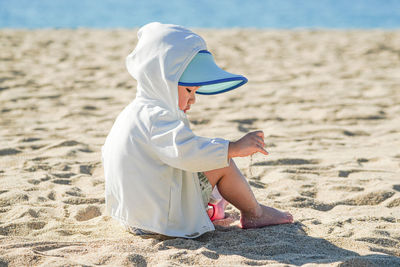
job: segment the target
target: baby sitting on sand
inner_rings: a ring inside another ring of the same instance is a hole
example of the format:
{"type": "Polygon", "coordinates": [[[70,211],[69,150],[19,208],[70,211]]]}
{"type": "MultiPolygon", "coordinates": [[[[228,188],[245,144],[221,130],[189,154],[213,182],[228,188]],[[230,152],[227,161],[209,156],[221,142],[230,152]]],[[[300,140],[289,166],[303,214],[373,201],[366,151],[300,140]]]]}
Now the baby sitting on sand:
{"type": "Polygon", "coordinates": [[[241,211],[240,225],[243,229],[294,222],[290,214],[258,203],[247,181],[231,158],[248,156],[258,152],[266,154],[263,131],[251,132],[234,142],[218,138],[206,138],[197,136],[191,131],[188,119],[185,114],[195,102],[195,93],[209,95],[225,92],[237,88],[248,81],[245,77],[225,72],[215,64],[211,53],[207,51],[206,43],[200,36],[181,26],[156,23],[150,23],[141,28],[138,32],[139,41],[135,49],[127,58],[126,62],[128,71],[138,82],[136,98],[118,116],[102,148],[102,156],[105,174],[105,187],[106,209],[109,214],[138,234],[149,233],[157,233],[168,236],[194,238],[215,229],[211,220],[224,218],[224,209],[228,201],[241,211]]]}

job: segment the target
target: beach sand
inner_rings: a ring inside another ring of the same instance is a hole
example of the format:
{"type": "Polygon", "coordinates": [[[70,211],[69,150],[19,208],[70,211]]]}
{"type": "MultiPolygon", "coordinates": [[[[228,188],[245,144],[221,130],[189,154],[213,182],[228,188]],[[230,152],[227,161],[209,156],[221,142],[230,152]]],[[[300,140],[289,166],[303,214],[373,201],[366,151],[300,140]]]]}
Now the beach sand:
{"type": "Polygon", "coordinates": [[[296,31],[228,30],[197,30],[205,39],[218,64],[231,72],[245,75],[249,80],[247,85],[231,92],[215,96],[197,96],[197,102],[188,113],[195,134],[235,140],[251,130],[264,130],[269,156],[255,155],[251,158],[238,158],[236,162],[247,178],[260,203],[291,212],[296,220],[294,224],[244,230],[238,228],[238,210],[229,205],[227,210],[228,218],[216,230],[193,240],[183,239],[140,238],[130,234],[104,212],[104,178],[100,155],[100,149],[118,113],[135,97],[136,83],[126,71],[124,61],[137,42],[136,30],[20,30],[2,29],[0,36],[0,266],[170,266],[191,265],[356,266],[400,266],[400,31],[322,31],[300,30],[296,31]]]}

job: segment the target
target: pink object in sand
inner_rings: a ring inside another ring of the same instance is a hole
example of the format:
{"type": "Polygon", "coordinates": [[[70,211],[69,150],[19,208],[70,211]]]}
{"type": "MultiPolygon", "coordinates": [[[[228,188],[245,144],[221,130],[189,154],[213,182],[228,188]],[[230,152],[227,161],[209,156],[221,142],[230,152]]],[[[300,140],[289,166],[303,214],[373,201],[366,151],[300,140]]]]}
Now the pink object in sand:
{"type": "Polygon", "coordinates": [[[213,221],[223,219],[225,218],[225,208],[226,204],[223,202],[227,202],[223,199],[216,203],[217,204],[208,203],[207,213],[211,221],[213,221]]]}

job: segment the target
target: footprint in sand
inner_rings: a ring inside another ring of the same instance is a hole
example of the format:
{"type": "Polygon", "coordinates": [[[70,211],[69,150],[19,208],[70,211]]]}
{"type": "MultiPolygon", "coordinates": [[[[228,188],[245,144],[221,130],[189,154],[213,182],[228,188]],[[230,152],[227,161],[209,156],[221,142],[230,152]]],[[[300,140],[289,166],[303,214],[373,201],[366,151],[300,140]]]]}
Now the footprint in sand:
{"type": "Polygon", "coordinates": [[[311,188],[313,189],[301,191],[300,194],[302,196],[306,197],[315,198],[317,194],[317,190],[315,188],[311,188]]]}
{"type": "Polygon", "coordinates": [[[27,182],[34,185],[38,185],[41,181],[37,179],[29,179],[27,182]]]}
{"type": "Polygon", "coordinates": [[[33,142],[41,140],[41,138],[37,138],[29,137],[28,138],[24,138],[20,141],[23,142],[33,142]]]}
{"type": "Polygon", "coordinates": [[[2,195],[0,199],[0,207],[10,206],[14,205],[14,204],[25,203],[29,201],[29,197],[27,194],[23,193],[17,193],[10,191],[12,192],[6,192],[3,194],[2,195]]]}
{"type": "Polygon", "coordinates": [[[71,151],[69,153],[73,154],[79,151],[81,152],[90,153],[94,151],[88,147],[90,146],[86,145],[88,144],[83,143],[73,140],[66,140],[57,144],[45,147],[47,148],[45,149],[50,149],[68,147],[72,147],[77,146],[78,148],[71,151]]]}
{"type": "MultiPolygon", "coordinates": [[[[326,203],[315,201],[314,199],[307,196],[301,196],[295,197],[291,199],[292,205],[293,207],[306,208],[310,208],[322,211],[328,211],[334,208],[335,206],[340,205],[358,206],[371,205],[371,206],[379,204],[393,196],[395,193],[392,191],[375,191],[377,192],[372,192],[365,194],[360,195],[350,199],[339,201],[332,203],[326,203]]],[[[388,204],[388,207],[393,207],[400,203],[400,200],[395,200],[388,204]]]]}
{"type": "Polygon", "coordinates": [[[147,263],[146,258],[139,254],[131,254],[129,255],[128,255],[125,261],[127,264],[128,265],[133,264],[135,266],[147,266],[147,263]]]}
{"type": "Polygon", "coordinates": [[[86,105],[82,107],[82,109],[87,110],[97,110],[98,108],[94,106],[88,105],[86,105]]]}
{"type": "Polygon", "coordinates": [[[339,177],[347,178],[350,174],[354,172],[354,171],[351,170],[347,171],[343,170],[339,170],[338,174],[338,178],[339,177]]]}
{"type": "Polygon", "coordinates": [[[42,229],[46,226],[47,222],[41,221],[24,221],[26,222],[13,223],[5,224],[7,225],[0,226],[0,235],[7,236],[23,236],[29,233],[33,230],[38,230],[42,229]]]}
{"type": "Polygon", "coordinates": [[[0,149],[0,156],[7,156],[14,155],[20,153],[21,153],[21,151],[13,148],[6,148],[4,149],[0,149]]]}
{"type": "Polygon", "coordinates": [[[50,191],[52,192],[48,193],[47,198],[51,200],[55,200],[56,199],[56,195],[55,191],[50,191]]]}
{"type": "Polygon", "coordinates": [[[69,178],[77,174],[70,172],[59,172],[57,173],[53,173],[51,174],[58,178],[69,178]]]}
{"type": "Polygon", "coordinates": [[[51,181],[53,182],[53,183],[66,185],[70,185],[71,183],[71,181],[66,179],[56,179],[51,181]]]}
{"type": "Polygon", "coordinates": [[[370,193],[360,195],[356,197],[346,200],[337,202],[336,204],[339,205],[349,205],[353,206],[368,205],[377,205],[390,198],[396,193],[392,191],[385,191],[381,190],[381,191],[370,192],[370,193]]]}
{"type": "Polygon", "coordinates": [[[70,185],[71,183],[70,177],[77,175],[75,173],[69,172],[58,172],[56,173],[52,173],[53,176],[57,178],[51,181],[53,182],[53,183],[65,185],[70,185]]]}
{"type": "Polygon", "coordinates": [[[87,165],[81,165],[79,166],[79,170],[81,174],[86,174],[91,175],[92,173],[92,171],[95,166],[93,164],[89,164],[87,165]]]}
{"type": "Polygon", "coordinates": [[[105,198],[91,198],[75,197],[71,197],[63,201],[64,203],[72,205],[93,204],[96,203],[104,204],[105,202],[105,198]]]}
{"type": "Polygon", "coordinates": [[[67,147],[71,146],[75,146],[80,144],[82,144],[74,140],[65,140],[67,141],[63,141],[57,144],[50,147],[51,148],[63,147],[67,146],[67,147]]]}
{"type": "Polygon", "coordinates": [[[393,239],[388,238],[384,238],[380,237],[381,238],[368,237],[364,237],[366,238],[358,238],[355,240],[360,241],[361,241],[369,243],[376,245],[382,246],[384,247],[393,248],[398,246],[400,242],[393,239]]]}
{"type": "Polygon", "coordinates": [[[85,197],[85,195],[80,188],[76,187],[72,187],[74,188],[71,188],[64,192],[68,195],[78,197],[85,197]]]}
{"type": "Polygon", "coordinates": [[[209,123],[211,121],[207,119],[192,119],[194,120],[190,120],[191,124],[196,125],[205,125],[209,123]]]}
{"type": "Polygon", "coordinates": [[[334,208],[336,205],[332,203],[325,203],[314,200],[313,198],[301,196],[296,196],[298,197],[295,197],[290,200],[291,204],[291,206],[299,208],[310,208],[321,211],[328,211],[334,208]]]}
{"type": "Polygon", "coordinates": [[[400,198],[398,198],[390,202],[387,206],[389,208],[400,207],[400,198]]]}
{"type": "Polygon", "coordinates": [[[347,136],[353,137],[356,136],[369,136],[369,134],[363,131],[352,131],[344,130],[342,133],[347,136]]]}
{"type": "Polygon", "coordinates": [[[86,208],[82,209],[79,210],[75,216],[75,219],[78,221],[86,221],[99,216],[101,215],[101,213],[100,209],[96,206],[87,206],[86,208]]]}
{"type": "Polygon", "coordinates": [[[259,119],[255,118],[250,118],[246,119],[241,119],[231,120],[228,122],[232,122],[240,124],[237,126],[239,131],[245,133],[249,133],[247,132],[257,129],[253,127],[252,128],[253,123],[257,121],[259,119]]]}
{"type": "Polygon", "coordinates": [[[254,166],[269,166],[288,165],[302,165],[313,164],[317,164],[320,162],[317,160],[310,160],[298,158],[283,158],[285,159],[280,159],[273,161],[264,161],[255,163],[254,166]]]}
{"type": "Polygon", "coordinates": [[[251,186],[257,188],[263,189],[267,187],[266,184],[260,181],[254,180],[250,180],[248,181],[251,186]]]}
{"type": "Polygon", "coordinates": [[[330,189],[333,190],[349,192],[357,192],[364,191],[364,188],[360,187],[352,186],[334,186],[330,189]]]}

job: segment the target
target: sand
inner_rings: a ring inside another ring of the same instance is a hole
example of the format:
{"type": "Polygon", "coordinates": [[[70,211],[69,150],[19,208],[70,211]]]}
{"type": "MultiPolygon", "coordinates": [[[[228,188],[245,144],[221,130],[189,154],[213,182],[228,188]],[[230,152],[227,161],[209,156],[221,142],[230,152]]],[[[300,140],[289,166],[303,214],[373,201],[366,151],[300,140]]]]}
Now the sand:
{"type": "Polygon", "coordinates": [[[136,45],[136,30],[16,30],[2,29],[0,36],[0,266],[157,266],[204,265],[343,266],[400,266],[400,31],[321,31],[201,30],[197,31],[205,38],[219,65],[232,72],[245,75],[250,81],[245,87],[217,96],[199,96],[189,115],[194,132],[199,135],[235,140],[251,130],[264,130],[269,156],[255,155],[251,158],[238,158],[236,162],[245,175],[260,202],[293,213],[295,224],[268,227],[254,230],[238,229],[238,210],[231,206],[226,210],[229,218],[213,232],[192,240],[183,239],[139,238],[128,233],[104,212],[104,179],[100,156],[100,149],[116,116],[135,96],[136,83],[125,70],[124,58],[136,45]]]}

